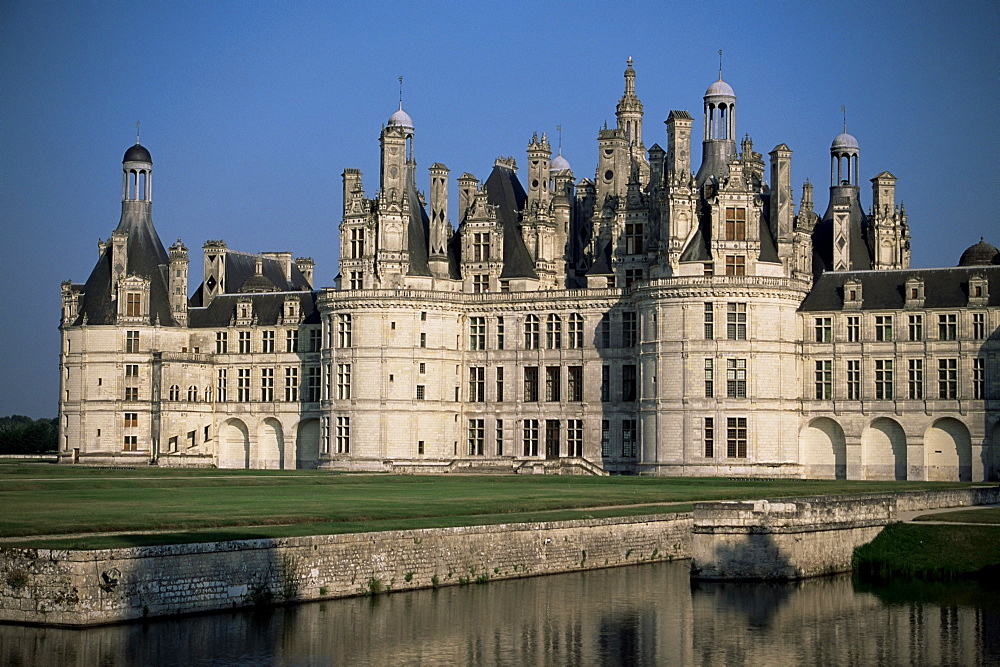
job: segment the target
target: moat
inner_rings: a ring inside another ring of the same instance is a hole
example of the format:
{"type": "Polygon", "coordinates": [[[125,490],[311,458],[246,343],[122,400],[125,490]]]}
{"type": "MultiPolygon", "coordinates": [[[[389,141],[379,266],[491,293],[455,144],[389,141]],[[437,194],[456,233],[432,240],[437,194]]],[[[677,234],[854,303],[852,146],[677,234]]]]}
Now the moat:
{"type": "Polygon", "coordinates": [[[77,630],[0,625],[0,663],[8,665],[52,664],[69,665],[114,664],[202,665],[257,664],[486,664],[995,664],[1000,662],[1000,607],[996,594],[965,584],[877,587],[858,584],[848,574],[780,584],[690,583],[688,560],[376,596],[319,602],[262,610],[244,610],[77,630]]]}

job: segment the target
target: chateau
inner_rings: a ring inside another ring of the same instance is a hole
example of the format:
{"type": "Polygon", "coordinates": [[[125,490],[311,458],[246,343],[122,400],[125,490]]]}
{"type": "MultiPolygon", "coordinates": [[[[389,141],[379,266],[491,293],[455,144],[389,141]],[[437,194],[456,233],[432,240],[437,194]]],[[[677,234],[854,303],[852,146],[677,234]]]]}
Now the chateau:
{"type": "Polygon", "coordinates": [[[832,140],[828,204],[815,211],[813,186],[806,180],[795,208],[789,146],[780,143],[764,157],[737,129],[737,96],[721,76],[703,95],[701,163],[691,163],[695,119],[686,110],[669,111],[663,143],[647,147],[631,59],[613,127],[598,131],[595,175],[580,179],[544,135],[530,137],[520,179],[515,158],[499,157],[484,180],[467,172],[457,178],[459,211],[448,214],[449,168],[431,163],[429,197],[418,190],[414,122],[400,106],[382,129],[378,189],[368,195],[358,169],[344,170],[339,273],[333,289],[314,286],[312,260],[283,252],[246,253],[215,239],[203,245],[203,281],[191,290],[188,249],[180,240],[165,249],[152,223],[152,156],[138,142],[123,155],[121,218],[85,284],[63,282],[60,367],[60,459],[68,463],[428,472],[473,471],[995,481],[1000,473],[1000,251],[982,240],[968,248],[954,268],[911,269],[907,213],[895,200],[895,177],[885,170],[871,178],[871,204],[863,206],[858,141],[845,131],[832,140]]]}

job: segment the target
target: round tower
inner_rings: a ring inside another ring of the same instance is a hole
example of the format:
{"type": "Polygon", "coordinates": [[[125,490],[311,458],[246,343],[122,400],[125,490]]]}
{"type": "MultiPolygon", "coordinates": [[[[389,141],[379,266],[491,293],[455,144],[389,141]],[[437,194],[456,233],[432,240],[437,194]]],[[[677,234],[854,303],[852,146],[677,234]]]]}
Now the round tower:
{"type": "Polygon", "coordinates": [[[838,186],[849,186],[858,187],[859,162],[860,148],[856,138],[847,132],[846,130],[835,138],[831,146],[831,187],[838,186]]]}
{"type": "Polygon", "coordinates": [[[122,201],[142,201],[151,202],[151,195],[152,159],[148,150],[136,141],[136,144],[130,147],[124,154],[123,163],[122,201]]]}

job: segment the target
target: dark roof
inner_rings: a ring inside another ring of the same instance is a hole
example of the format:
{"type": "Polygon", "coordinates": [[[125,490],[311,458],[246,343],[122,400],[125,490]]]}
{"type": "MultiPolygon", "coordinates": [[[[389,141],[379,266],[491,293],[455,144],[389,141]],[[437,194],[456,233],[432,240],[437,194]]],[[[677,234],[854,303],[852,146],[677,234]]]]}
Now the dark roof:
{"type": "Polygon", "coordinates": [[[823,217],[816,225],[812,236],[814,252],[814,276],[824,271],[833,271],[833,204],[845,196],[850,204],[850,223],[849,234],[851,271],[870,270],[872,266],[871,254],[863,232],[868,221],[861,207],[857,187],[832,186],[830,190],[830,201],[823,217]],[[821,262],[816,262],[817,257],[821,262]]]}
{"type": "Polygon", "coordinates": [[[302,315],[301,324],[318,324],[320,320],[316,302],[319,292],[307,291],[306,292],[276,293],[263,293],[240,295],[227,294],[215,297],[208,307],[189,308],[188,315],[189,328],[215,328],[229,326],[235,314],[237,302],[248,299],[252,302],[257,325],[268,326],[277,324],[282,313],[284,301],[289,297],[298,298],[302,315]]]}
{"type": "Polygon", "coordinates": [[[858,281],[862,287],[862,310],[887,310],[902,309],[905,305],[905,284],[908,279],[919,278],[924,282],[924,308],[968,308],[969,278],[975,275],[983,275],[988,281],[989,292],[988,307],[1000,306],[1000,267],[975,266],[933,269],[918,269],[824,272],[814,283],[812,289],[800,306],[800,311],[821,311],[842,310],[844,300],[844,285],[848,280],[858,281]]]}
{"type": "Polygon", "coordinates": [[[311,290],[311,287],[293,260],[291,264],[291,280],[286,279],[284,269],[281,263],[278,259],[226,249],[222,256],[225,263],[225,275],[223,289],[224,293],[234,293],[239,291],[256,272],[256,262],[260,258],[262,262],[262,271],[263,275],[277,291],[290,291],[311,290]]]}
{"type": "Polygon", "coordinates": [[[607,242],[598,253],[594,264],[587,270],[586,275],[603,276],[613,274],[611,256],[611,243],[607,242]]]}
{"type": "Polygon", "coordinates": [[[152,162],[151,156],[148,150],[137,142],[126,151],[123,158],[123,163],[133,161],[153,163],[152,162]]]}
{"type": "Polygon", "coordinates": [[[770,195],[765,193],[762,197],[764,204],[764,208],[759,223],[760,250],[758,260],[762,262],[777,263],[781,262],[778,252],[776,241],[772,233],[771,227],[769,223],[771,213],[770,206],[770,195]]]}
{"type": "Polygon", "coordinates": [[[983,238],[979,242],[968,248],[962,254],[959,262],[959,266],[970,266],[979,265],[1000,264],[1000,251],[993,245],[985,242],[983,238]]]}
{"type": "Polygon", "coordinates": [[[532,260],[523,240],[520,225],[521,218],[527,201],[527,196],[514,171],[508,167],[497,164],[493,169],[483,186],[487,194],[488,203],[496,207],[496,214],[503,226],[504,264],[500,279],[521,278],[537,279],[532,260]]]}
{"type": "Polygon", "coordinates": [[[408,246],[409,266],[407,275],[420,276],[431,276],[428,260],[429,217],[420,202],[420,198],[415,183],[415,163],[407,166],[408,174],[406,186],[410,216],[408,227],[408,246]]]}
{"type": "Polygon", "coordinates": [[[698,261],[703,262],[712,260],[710,249],[711,235],[711,225],[706,223],[706,221],[699,219],[698,223],[698,227],[691,241],[681,254],[679,261],[685,262],[692,261],[698,261]]]}

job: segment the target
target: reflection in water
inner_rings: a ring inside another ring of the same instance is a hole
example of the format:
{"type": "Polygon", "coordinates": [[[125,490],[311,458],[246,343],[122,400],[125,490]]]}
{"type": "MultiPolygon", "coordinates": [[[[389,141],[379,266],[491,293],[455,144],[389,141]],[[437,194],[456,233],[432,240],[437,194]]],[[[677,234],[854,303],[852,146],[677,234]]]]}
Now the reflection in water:
{"type": "Polygon", "coordinates": [[[658,564],[309,604],[263,611],[243,611],[79,630],[0,626],[0,665],[192,665],[461,664],[465,665],[718,664],[992,664],[1000,662],[1000,609],[995,601],[976,599],[969,602],[885,599],[879,590],[855,588],[849,575],[784,584],[689,583],[687,561],[658,564]]]}

